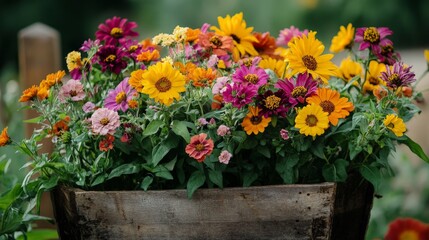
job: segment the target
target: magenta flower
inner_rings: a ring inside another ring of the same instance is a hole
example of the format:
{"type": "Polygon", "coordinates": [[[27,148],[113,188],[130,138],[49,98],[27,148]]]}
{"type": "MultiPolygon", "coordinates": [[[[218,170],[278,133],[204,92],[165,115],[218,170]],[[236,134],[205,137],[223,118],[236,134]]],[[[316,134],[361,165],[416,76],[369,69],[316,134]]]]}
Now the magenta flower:
{"type": "Polygon", "coordinates": [[[307,74],[298,74],[296,81],[292,78],[278,81],[275,86],[278,88],[282,89],[285,93],[291,106],[294,107],[298,104],[303,104],[306,102],[306,98],[311,96],[316,93],[317,87],[317,82],[313,79],[311,75],[307,74]]]}
{"type": "Polygon", "coordinates": [[[394,51],[394,47],[391,45],[389,44],[385,46],[381,46],[381,52],[379,53],[375,53],[376,56],[380,62],[388,65],[392,65],[396,62],[401,60],[401,58],[400,54],[394,51]]]}
{"type": "Polygon", "coordinates": [[[104,107],[115,111],[122,110],[124,113],[128,108],[128,101],[132,99],[133,97],[137,92],[135,89],[130,86],[128,82],[129,78],[127,77],[119,83],[115,89],[110,91],[109,92],[107,97],[104,101],[104,107]]]}
{"type": "Polygon", "coordinates": [[[303,35],[308,35],[308,32],[310,32],[306,29],[302,31],[301,31],[293,26],[289,27],[291,28],[286,28],[280,31],[279,35],[276,41],[276,44],[279,46],[287,46],[290,40],[295,37],[300,37],[303,35]]]}
{"type": "Polygon", "coordinates": [[[72,101],[79,101],[84,99],[86,95],[83,89],[83,85],[77,80],[72,79],[66,82],[61,88],[58,94],[58,97],[61,102],[64,102],[69,99],[72,101]]]}
{"type": "Polygon", "coordinates": [[[228,126],[222,124],[222,125],[219,126],[217,130],[217,135],[222,137],[227,135],[231,134],[230,129],[228,126]]]}
{"type": "Polygon", "coordinates": [[[134,60],[135,61],[137,60],[137,56],[143,51],[142,46],[138,41],[129,39],[124,39],[120,41],[124,50],[125,50],[125,56],[130,58],[134,60]]]}
{"type": "Polygon", "coordinates": [[[120,118],[117,112],[106,108],[98,108],[92,115],[90,119],[92,131],[96,134],[101,135],[106,135],[108,134],[113,135],[118,127],[120,126],[120,118]]]}
{"type": "Polygon", "coordinates": [[[97,39],[94,41],[90,39],[89,39],[85,41],[84,42],[81,47],[80,50],[84,52],[87,52],[93,48],[98,48],[102,45],[100,45],[100,40],[97,39]]]}
{"type": "Polygon", "coordinates": [[[139,33],[132,30],[138,26],[135,22],[128,22],[128,19],[120,18],[115,16],[115,17],[106,20],[105,23],[98,26],[98,30],[95,34],[97,39],[101,41],[105,40],[105,45],[116,44],[120,41],[118,40],[131,37],[137,37],[139,33]]]}
{"type": "Polygon", "coordinates": [[[214,147],[214,143],[212,139],[207,139],[207,134],[203,133],[198,134],[200,135],[196,135],[192,137],[191,136],[190,143],[186,146],[185,151],[189,156],[195,159],[199,162],[203,162],[207,156],[209,156],[212,152],[214,147]]]}
{"type": "Polygon", "coordinates": [[[415,81],[416,81],[414,73],[410,71],[411,67],[407,67],[403,65],[404,64],[400,62],[396,62],[393,66],[386,66],[386,72],[382,72],[380,78],[385,81],[387,86],[396,89],[399,87],[403,86],[407,86],[411,83],[415,81]]]}
{"type": "Polygon", "coordinates": [[[127,64],[127,62],[122,58],[124,57],[126,53],[119,48],[116,47],[112,45],[108,45],[100,48],[96,55],[98,58],[98,62],[102,67],[102,72],[104,72],[108,70],[116,74],[120,73],[122,69],[126,68],[127,64]]]}
{"type": "Polygon", "coordinates": [[[227,164],[229,164],[229,162],[232,156],[232,154],[226,150],[223,150],[220,154],[218,158],[220,163],[227,164]]]}
{"type": "Polygon", "coordinates": [[[241,108],[252,102],[252,98],[257,95],[257,87],[254,85],[245,83],[243,84],[235,83],[232,84],[227,84],[226,87],[225,91],[223,93],[223,97],[225,102],[232,103],[233,107],[241,108]]]}
{"type": "Polygon", "coordinates": [[[242,65],[241,67],[237,69],[235,73],[232,76],[232,78],[233,82],[238,83],[248,83],[257,87],[258,88],[266,84],[269,78],[269,76],[265,71],[264,69],[253,65],[249,67],[242,65]]]}
{"type": "Polygon", "coordinates": [[[393,45],[392,41],[386,38],[388,36],[393,34],[393,33],[389,28],[385,27],[375,28],[377,27],[370,27],[366,28],[360,28],[356,29],[355,42],[360,43],[359,50],[361,51],[370,48],[371,52],[375,54],[377,54],[381,53],[381,46],[392,45],[393,45]]]}
{"type": "Polygon", "coordinates": [[[257,99],[258,101],[258,107],[261,109],[260,114],[267,118],[273,115],[277,115],[282,117],[286,117],[286,114],[289,109],[290,108],[286,105],[289,105],[288,99],[285,93],[282,89],[280,89],[275,93],[270,90],[267,91],[263,94],[258,95],[257,99]]]}

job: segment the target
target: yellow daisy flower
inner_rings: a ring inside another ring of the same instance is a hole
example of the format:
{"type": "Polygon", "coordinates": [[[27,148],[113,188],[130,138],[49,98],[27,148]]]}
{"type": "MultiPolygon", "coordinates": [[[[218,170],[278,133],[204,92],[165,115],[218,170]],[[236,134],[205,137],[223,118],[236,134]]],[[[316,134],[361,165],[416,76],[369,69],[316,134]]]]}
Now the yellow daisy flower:
{"type": "Polygon", "coordinates": [[[298,114],[295,119],[295,127],[298,128],[301,134],[309,135],[315,137],[318,135],[322,135],[329,126],[328,113],[323,111],[323,109],[321,106],[314,104],[310,104],[299,110],[298,114]]]}
{"type": "Polygon", "coordinates": [[[347,98],[340,96],[339,92],[326,88],[319,88],[316,95],[310,96],[307,100],[308,103],[318,105],[322,107],[323,111],[328,113],[328,118],[330,123],[335,126],[338,124],[339,119],[344,118],[350,114],[354,109],[353,103],[349,102],[347,98]]]}
{"type": "Polygon", "coordinates": [[[311,31],[307,36],[297,37],[292,41],[290,41],[288,45],[290,49],[286,57],[290,63],[288,67],[292,69],[292,75],[295,75],[297,73],[309,73],[315,79],[321,79],[326,85],[330,76],[336,76],[337,67],[331,62],[332,57],[333,59],[333,54],[326,54],[322,55],[325,48],[323,44],[319,40],[315,38],[316,32],[311,31]]]}
{"type": "Polygon", "coordinates": [[[246,23],[243,19],[243,12],[233,15],[232,18],[229,14],[224,18],[218,17],[219,28],[215,26],[213,26],[209,29],[214,30],[216,34],[223,36],[232,36],[234,45],[233,52],[233,58],[236,62],[242,57],[248,54],[251,56],[255,56],[259,54],[255,49],[252,43],[258,41],[252,33],[254,27],[247,27],[246,23]]]}
{"type": "MultiPolygon", "coordinates": [[[[361,76],[363,69],[361,64],[352,60],[350,57],[348,57],[343,60],[342,60],[340,65],[339,68],[340,77],[347,82],[348,82],[353,78],[356,76],[361,76]]],[[[359,82],[355,82],[356,84],[359,82]]]]}
{"type": "Polygon", "coordinates": [[[252,133],[256,135],[261,132],[264,132],[265,129],[271,121],[270,117],[266,118],[263,116],[259,114],[260,110],[258,107],[250,106],[249,107],[249,111],[245,118],[243,120],[242,124],[241,124],[245,131],[247,135],[251,135],[252,133]]]}
{"type": "Polygon", "coordinates": [[[272,58],[263,58],[259,63],[259,67],[266,69],[270,69],[275,72],[278,78],[284,78],[283,74],[285,73],[286,63],[284,60],[280,60],[272,58]]]}
{"type": "Polygon", "coordinates": [[[363,86],[363,91],[366,92],[371,92],[382,85],[384,86],[387,84],[379,77],[381,77],[381,73],[386,71],[386,67],[383,63],[379,63],[376,61],[371,61],[368,68],[368,71],[365,82],[363,86]]]}
{"type": "Polygon", "coordinates": [[[350,49],[353,43],[354,37],[355,28],[353,27],[351,23],[347,24],[347,28],[343,26],[340,27],[340,31],[338,32],[336,36],[334,36],[331,42],[330,51],[336,53],[340,52],[345,49],[349,48],[350,49]]]}
{"type": "Polygon", "coordinates": [[[396,136],[401,137],[406,130],[406,126],[402,119],[397,116],[398,115],[392,114],[390,114],[386,116],[383,122],[386,127],[393,132],[396,136]]]}
{"type": "Polygon", "coordinates": [[[185,76],[182,75],[179,70],[173,68],[172,64],[168,62],[159,62],[156,64],[151,66],[142,74],[142,78],[141,83],[143,87],[140,92],[147,94],[156,101],[168,106],[172,103],[174,99],[179,100],[180,98],[180,92],[185,92],[185,82],[186,84],[185,76]]]}
{"type": "Polygon", "coordinates": [[[429,50],[424,50],[424,56],[427,63],[429,66],[429,50]]]}

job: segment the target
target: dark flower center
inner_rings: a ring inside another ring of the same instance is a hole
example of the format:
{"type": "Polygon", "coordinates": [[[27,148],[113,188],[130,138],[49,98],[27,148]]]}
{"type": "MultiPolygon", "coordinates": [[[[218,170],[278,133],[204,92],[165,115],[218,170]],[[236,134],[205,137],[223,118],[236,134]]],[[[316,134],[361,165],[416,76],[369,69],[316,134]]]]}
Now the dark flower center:
{"type": "Polygon", "coordinates": [[[119,38],[123,36],[123,32],[121,28],[114,27],[114,29],[113,27],[110,33],[111,36],[115,38],[119,38]]]}
{"type": "Polygon", "coordinates": [[[111,63],[115,61],[116,60],[116,56],[112,54],[110,55],[107,57],[106,57],[104,61],[107,63],[111,63]]]}
{"type": "Polygon", "coordinates": [[[312,115],[308,115],[306,119],[306,124],[311,127],[313,127],[317,125],[318,120],[316,116],[311,114],[312,115]]]}
{"type": "Polygon", "coordinates": [[[233,39],[234,40],[238,43],[236,44],[240,44],[241,40],[240,39],[237,35],[233,34],[230,35],[233,39]]]}
{"type": "Polygon", "coordinates": [[[388,44],[389,45],[383,46],[381,48],[381,53],[382,55],[386,55],[390,53],[393,53],[394,51],[394,49],[392,45],[388,44]]]}
{"type": "Polygon", "coordinates": [[[102,118],[99,123],[103,125],[103,126],[107,126],[105,125],[109,124],[110,120],[106,117],[104,118],[102,118]]]}
{"type": "Polygon", "coordinates": [[[196,143],[195,150],[199,152],[204,150],[204,145],[201,143],[197,144],[196,143]]]}
{"type": "Polygon", "coordinates": [[[258,116],[253,116],[250,118],[250,122],[254,125],[257,125],[262,122],[262,117],[258,116]]]}
{"type": "Polygon", "coordinates": [[[265,105],[265,107],[271,110],[277,109],[280,106],[281,98],[278,97],[274,95],[270,95],[264,99],[265,105]]]}
{"type": "Polygon", "coordinates": [[[394,124],[393,123],[389,123],[387,126],[388,129],[394,129],[394,124]]]}
{"type": "Polygon", "coordinates": [[[371,77],[367,80],[373,85],[379,85],[379,79],[374,77],[371,77]]]}
{"type": "Polygon", "coordinates": [[[302,59],[306,68],[313,71],[317,69],[317,62],[313,56],[309,55],[306,55],[302,57],[302,59]]]}
{"type": "Polygon", "coordinates": [[[218,47],[222,46],[222,42],[217,36],[213,36],[212,38],[211,36],[210,43],[211,43],[217,47],[218,47]]]}
{"type": "Polygon", "coordinates": [[[258,75],[254,74],[248,74],[243,78],[247,81],[253,84],[254,84],[258,83],[259,79],[258,75]]]}
{"type": "Polygon", "coordinates": [[[155,84],[155,86],[158,90],[158,91],[162,92],[166,92],[166,91],[170,90],[172,85],[170,80],[168,78],[164,77],[160,78],[155,84]]]}
{"type": "Polygon", "coordinates": [[[328,114],[332,113],[335,109],[335,105],[330,101],[326,100],[320,103],[320,105],[323,109],[323,111],[328,113],[328,114]]]}
{"type": "Polygon", "coordinates": [[[299,97],[305,97],[305,96],[307,93],[307,89],[303,86],[298,86],[294,88],[291,93],[292,97],[296,98],[299,97]]]}
{"type": "Polygon", "coordinates": [[[402,84],[402,83],[401,79],[398,74],[395,73],[393,74],[390,76],[389,75],[388,81],[392,84],[390,85],[401,86],[402,84]]]}
{"type": "Polygon", "coordinates": [[[380,35],[377,29],[378,28],[372,27],[368,27],[364,32],[364,41],[370,42],[371,43],[375,43],[379,42],[380,38],[380,35]]]}
{"type": "Polygon", "coordinates": [[[75,90],[71,90],[69,93],[71,97],[73,97],[77,95],[77,92],[75,90]]]}

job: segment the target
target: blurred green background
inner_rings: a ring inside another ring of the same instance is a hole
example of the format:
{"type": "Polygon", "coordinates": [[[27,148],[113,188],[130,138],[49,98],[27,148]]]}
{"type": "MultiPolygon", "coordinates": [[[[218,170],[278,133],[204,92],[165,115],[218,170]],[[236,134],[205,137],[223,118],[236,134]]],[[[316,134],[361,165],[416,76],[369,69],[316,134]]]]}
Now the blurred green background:
{"type": "MultiPolygon", "coordinates": [[[[338,32],[339,26],[351,23],[356,27],[373,26],[386,26],[393,30],[394,34],[391,38],[399,51],[404,50],[412,53],[411,57],[420,67],[414,69],[424,71],[426,67],[423,56],[423,49],[429,48],[429,1],[425,0],[255,0],[187,0],[129,0],[125,1],[111,0],[98,1],[92,0],[59,1],[55,0],[21,0],[7,1],[1,0],[0,8],[0,129],[9,125],[9,133],[16,139],[22,138],[22,115],[16,110],[21,106],[17,101],[22,91],[19,86],[18,47],[18,31],[36,22],[41,22],[59,31],[61,38],[61,56],[65,57],[68,52],[78,49],[86,38],[93,38],[98,25],[113,16],[119,16],[137,22],[139,26],[140,39],[151,37],[160,32],[170,33],[176,25],[198,28],[205,22],[217,26],[217,16],[232,15],[242,11],[248,26],[254,26],[254,30],[260,32],[269,31],[273,37],[278,37],[279,31],[292,25],[301,29],[315,30],[319,39],[329,48],[331,38],[338,32]]],[[[382,239],[390,221],[398,217],[414,217],[429,224],[429,166],[409,158],[407,151],[400,151],[391,159],[398,176],[386,180],[385,185],[380,193],[383,197],[375,200],[368,232],[367,239],[382,239]]],[[[17,168],[26,160],[17,155],[5,175],[0,177],[0,193],[20,179],[25,172],[17,168]]],[[[0,160],[5,153],[12,156],[14,150],[2,148],[0,152],[0,160]]],[[[428,150],[429,144],[425,142],[424,149],[428,150]]],[[[65,60],[61,66],[65,70],[65,60]]]]}

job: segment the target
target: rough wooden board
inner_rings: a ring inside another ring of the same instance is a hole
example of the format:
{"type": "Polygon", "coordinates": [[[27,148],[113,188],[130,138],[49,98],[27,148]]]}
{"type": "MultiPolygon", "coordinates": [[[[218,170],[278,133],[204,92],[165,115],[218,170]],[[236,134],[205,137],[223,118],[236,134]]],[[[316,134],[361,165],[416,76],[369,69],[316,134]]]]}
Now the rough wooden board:
{"type": "Polygon", "coordinates": [[[58,200],[71,202],[73,204],[63,203],[59,205],[66,206],[67,210],[61,213],[57,207],[57,220],[59,214],[67,221],[78,221],[75,225],[68,223],[69,227],[75,229],[64,229],[78,239],[329,239],[335,196],[335,184],[331,183],[310,185],[283,185],[245,188],[215,189],[201,189],[196,192],[191,200],[187,198],[185,190],[152,191],[102,192],[87,192],[76,189],[58,191],[53,195],[61,195],[58,200]]]}

